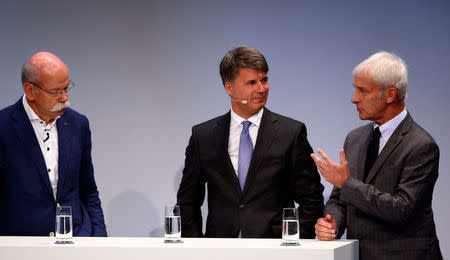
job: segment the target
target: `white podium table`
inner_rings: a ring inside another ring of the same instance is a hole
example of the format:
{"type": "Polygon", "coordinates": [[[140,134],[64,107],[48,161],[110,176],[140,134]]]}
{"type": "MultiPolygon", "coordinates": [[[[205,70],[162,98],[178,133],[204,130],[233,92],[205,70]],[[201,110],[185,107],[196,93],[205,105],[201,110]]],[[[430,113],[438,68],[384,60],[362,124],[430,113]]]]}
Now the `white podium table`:
{"type": "Polygon", "coordinates": [[[93,238],[75,237],[73,244],[58,245],[54,244],[55,238],[47,237],[0,237],[0,259],[11,260],[48,259],[75,260],[103,259],[107,260],[126,259],[139,260],[143,259],[147,260],[172,259],[219,260],[223,259],[230,260],[237,260],[241,259],[250,260],[300,259],[317,260],[349,260],[358,259],[358,240],[337,240],[333,241],[301,240],[301,246],[280,247],[281,239],[225,239],[203,238],[184,238],[182,244],[164,244],[162,238],[111,237],[105,238],[93,238]]]}

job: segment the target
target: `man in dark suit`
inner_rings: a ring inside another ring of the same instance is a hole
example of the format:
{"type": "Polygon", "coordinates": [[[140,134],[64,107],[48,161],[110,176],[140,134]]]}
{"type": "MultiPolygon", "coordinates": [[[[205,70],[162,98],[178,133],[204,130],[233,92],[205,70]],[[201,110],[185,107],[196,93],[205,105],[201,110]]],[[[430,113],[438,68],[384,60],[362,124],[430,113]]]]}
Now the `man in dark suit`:
{"type": "Polygon", "coordinates": [[[360,240],[360,259],[421,259],[442,259],[433,219],[432,202],[433,189],[438,176],[439,148],[431,136],[415,122],[405,108],[404,100],[406,96],[407,80],[407,69],[404,60],[393,54],[382,51],[371,56],[356,67],[353,72],[355,92],[350,100],[356,105],[360,119],[374,122],[351,131],[345,140],[344,149],[340,151],[341,163],[332,162],[323,151],[317,149],[323,160],[312,154],[316,164],[324,178],[335,186],[325,209],[325,217],[318,219],[315,228],[319,240],[328,240],[341,237],[347,227],[347,238],[360,240]]]}
{"type": "Polygon", "coordinates": [[[231,99],[231,111],[223,115],[193,127],[192,134],[186,152],[185,166],[177,197],[181,209],[182,237],[235,237],[274,238],[281,237],[282,209],[288,207],[294,207],[294,201],[299,204],[300,234],[301,238],[314,238],[314,223],[323,211],[323,187],[320,183],[320,177],[313,161],[309,156],[312,150],[307,140],[305,124],[272,112],[265,108],[269,88],[267,72],[268,68],[265,58],[258,50],[245,46],[238,46],[225,55],[220,65],[220,72],[224,86],[231,99]],[[208,188],[208,214],[205,233],[203,235],[201,209],[205,195],[205,182],[208,188]]]}
{"type": "Polygon", "coordinates": [[[23,235],[38,236],[54,236],[56,205],[71,206],[72,210],[74,236],[107,236],[102,209],[94,177],[91,155],[91,136],[88,119],[84,116],[69,108],[68,92],[74,84],[70,81],[67,67],[57,56],[47,52],[41,52],[34,55],[22,68],[22,83],[25,94],[18,102],[0,111],[0,235],[19,236],[23,235]]]}

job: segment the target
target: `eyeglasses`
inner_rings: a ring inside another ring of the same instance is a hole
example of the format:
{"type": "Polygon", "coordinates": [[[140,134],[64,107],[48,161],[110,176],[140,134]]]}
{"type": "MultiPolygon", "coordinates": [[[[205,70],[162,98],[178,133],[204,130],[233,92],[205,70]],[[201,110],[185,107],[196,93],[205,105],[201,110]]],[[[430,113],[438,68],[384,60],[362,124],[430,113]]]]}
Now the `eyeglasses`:
{"type": "Polygon", "coordinates": [[[70,80],[69,79],[69,83],[65,88],[55,89],[51,91],[46,90],[39,86],[39,85],[32,82],[27,82],[42,90],[48,94],[54,97],[59,97],[63,95],[64,93],[67,94],[68,94],[71,89],[75,86],[75,83],[74,83],[70,80]]]}

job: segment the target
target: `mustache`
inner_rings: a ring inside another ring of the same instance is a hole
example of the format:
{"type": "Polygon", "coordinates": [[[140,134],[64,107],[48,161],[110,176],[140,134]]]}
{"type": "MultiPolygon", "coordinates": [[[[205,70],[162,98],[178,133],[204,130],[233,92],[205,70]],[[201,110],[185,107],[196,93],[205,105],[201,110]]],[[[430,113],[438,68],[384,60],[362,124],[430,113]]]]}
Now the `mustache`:
{"type": "Polygon", "coordinates": [[[67,101],[63,103],[59,103],[52,107],[50,111],[52,112],[56,112],[61,110],[65,108],[70,106],[71,105],[69,101],[67,101]]]}

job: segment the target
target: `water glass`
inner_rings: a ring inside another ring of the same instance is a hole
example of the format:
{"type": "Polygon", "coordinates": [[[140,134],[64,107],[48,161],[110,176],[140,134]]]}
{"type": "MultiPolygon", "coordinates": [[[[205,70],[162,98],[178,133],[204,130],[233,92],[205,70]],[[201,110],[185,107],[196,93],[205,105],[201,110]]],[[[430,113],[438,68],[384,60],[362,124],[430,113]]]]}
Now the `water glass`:
{"type": "Polygon", "coordinates": [[[181,224],[180,207],[177,205],[173,206],[165,206],[165,225],[164,223],[165,231],[165,238],[164,242],[167,243],[182,243],[181,236],[181,224]]]}
{"type": "Polygon", "coordinates": [[[58,206],[56,209],[56,226],[55,224],[56,231],[55,229],[56,244],[68,244],[73,243],[73,231],[72,214],[71,207],[69,206],[58,206]]]}
{"type": "Polygon", "coordinates": [[[283,210],[282,223],[282,241],[281,245],[286,246],[294,246],[299,245],[299,226],[298,209],[296,208],[284,208],[283,210]]]}

